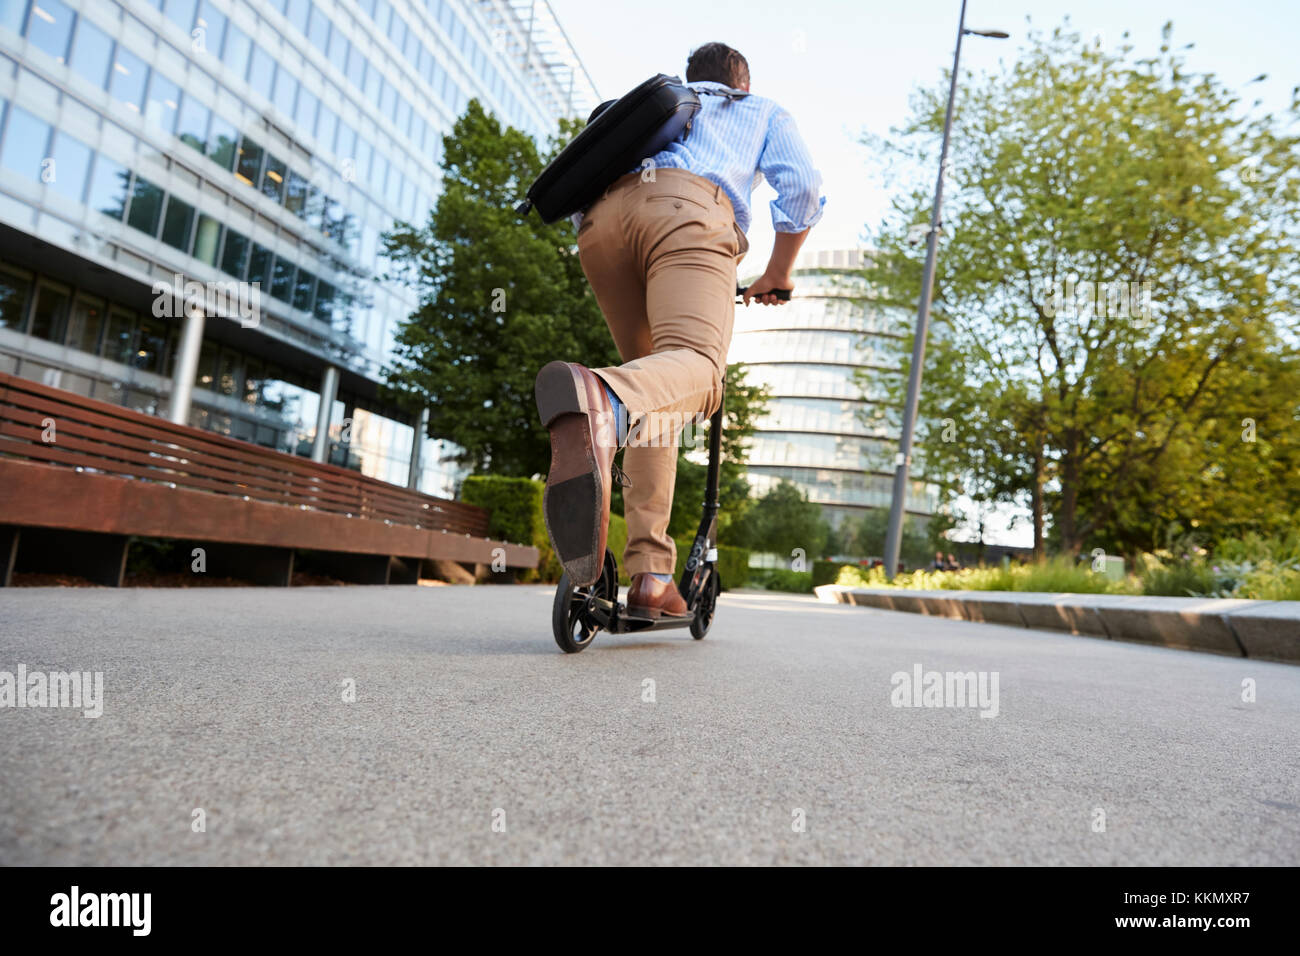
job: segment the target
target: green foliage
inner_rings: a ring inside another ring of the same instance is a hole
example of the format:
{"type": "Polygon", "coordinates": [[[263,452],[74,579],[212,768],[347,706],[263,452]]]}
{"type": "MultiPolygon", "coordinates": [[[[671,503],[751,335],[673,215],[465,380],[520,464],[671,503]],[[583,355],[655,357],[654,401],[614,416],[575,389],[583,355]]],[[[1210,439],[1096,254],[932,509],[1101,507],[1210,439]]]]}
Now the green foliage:
{"type": "Polygon", "coordinates": [[[829,531],[818,505],[808,501],[805,494],[795,484],[782,480],[750,508],[740,527],[739,542],[756,551],[777,554],[784,558],[799,549],[806,559],[822,555],[829,531]]]}
{"type": "Polygon", "coordinates": [[[1206,596],[1216,592],[1216,576],[1202,558],[1193,560],[1167,564],[1158,560],[1149,562],[1140,575],[1143,593],[1149,595],[1176,596],[1206,596]]]}
{"type": "Polygon", "coordinates": [[[562,574],[562,568],[552,548],[546,531],[543,509],[544,482],[533,479],[494,475],[472,475],[464,479],[460,495],[462,501],[488,510],[490,514],[488,535],[492,538],[537,547],[539,551],[538,569],[521,571],[517,579],[522,582],[557,582],[562,574]]]}
{"type": "MultiPolygon", "coordinates": [[[[889,522],[889,510],[882,508],[872,508],[852,527],[853,549],[860,556],[883,558],[889,522]]],[[[904,515],[900,553],[900,558],[906,566],[924,567],[932,561],[934,552],[941,546],[932,541],[932,536],[922,527],[919,519],[912,515],[904,515]]]]}
{"type": "Polygon", "coordinates": [[[618,566],[620,585],[630,585],[630,579],[623,562],[624,553],[626,549],[628,537],[628,529],[625,519],[620,515],[611,513],[607,537],[607,546],[614,555],[618,566]]]}
{"type": "Polygon", "coordinates": [[[821,560],[813,562],[811,573],[812,577],[811,584],[812,588],[837,583],[842,569],[847,568],[857,568],[857,565],[821,560]]]}
{"type": "Polygon", "coordinates": [[[430,434],[461,446],[460,461],[477,471],[516,476],[544,475],[549,461],[549,442],[535,412],[534,382],[537,371],[552,359],[570,360],[597,367],[619,363],[612,340],[579,263],[572,224],[566,220],[547,226],[535,214],[520,219],[512,208],[546,162],[530,136],[502,125],[474,99],[443,141],[443,182],[435,211],[425,224],[397,223],[385,237],[385,250],[392,267],[386,277],[411,284],[420,296],[420,308],[400,325],[396,337],[394,365],[387,372],[390,397],[412,408],[431,407],[430,434]]]}
{"type": "Polygon", "coordinates": [[[1033,564],[964,569],[956,572],[936,572],[921,570],[896,576],[891,583],[886,579],[883,568],[861,569],[845,566],[836,584],[877,588],[894,587],[915,590],[972,590],[1065,593],[1109,593],[1126,594],[1139,593],[1134,579],[1113,582],[1101,574],[1092,572],[1087,563],[1077,563],[1066,556],[1054,559],[1033,564]]]}
{"type": "MultiPolygon", "coordinates": [[[[718,545],[718,564],[723,590],[744,587],[748,582],[750,553],[747,549],[718,545]]],[[[674,577],[679,580],[683,571],[693,543],[693,538],[689,537],[675,538],[677,557],[674,577]]]]}
{"type": "MultiPolygon", "coordinates": [[[[727,366],[724,397],[724,413],[719,476],[719,538],[738,541],[735,537],[751,504],[751,488],[745,476],[749,441],[754,433],[758,418],[766,412],[769,395],[764,387],[747,383],[745,366],[739,363],[727,366]]],[[[672,536],[693,535],[699,525],[707,478],[707,465],[686,458],[692,452],[703,461],[707,460],[707,429],[701,429],[702,440],[697,449],[683,448],[678,458],[676,482],[669,531],[672,536]]]]}
{"type": "MultiPolygon", "coordinates": [[[[940,484],[949,501],[964,492],[983,504],[1013,500],[1043,516],[1049,538],[1069,555],[1094,546],[1131,556],[1159,545],[1170,526],[1199,526],[1214,538],[1277,533],[1300,521],[1300,365],[1294,317],[1300,312],[1300,129],[1300,99],[1279,118],[1248,109],[1215,77],[1189,71],[1166,29],[1159,53],[1143,59],[1127,43],[1110,50],[1066,30],[1031,35],[1031,47],[996,75],[962,78],[953,134],[934,297],[934,326],[920,401],[917,473],[940,484]],[[1124,283],[1123,300],[1067,298],[1073,282],[1124,283]]],[[[921,256],[906,241],[909,227],[928,220],[937,146],[948,88],[947,80],[919,94],[912,118],[891,142],[875,141],[879,152],[925,174],[896,195],[893,210],[871,238],[877,251],[866,273],[880,309],[914,310],[921,278],[921,256]]]]}
{"type": "Polygon", "coordinates": [[[813,574],[809,572],[799,572],[781,568],[759,570],[751,569],[748,582],[750,587],[760,587],[767,590],[800,593],[811,593],[813,588],[813,574]]]}

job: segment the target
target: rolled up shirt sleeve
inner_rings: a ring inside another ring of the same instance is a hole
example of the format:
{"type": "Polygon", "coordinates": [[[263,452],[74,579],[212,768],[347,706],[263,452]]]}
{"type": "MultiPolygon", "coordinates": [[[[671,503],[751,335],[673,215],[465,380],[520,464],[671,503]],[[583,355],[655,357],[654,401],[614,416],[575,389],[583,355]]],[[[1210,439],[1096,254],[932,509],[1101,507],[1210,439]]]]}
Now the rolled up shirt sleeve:
{"type": "Polygon", "coordinates": [[[822,177],[797,129],[794,118],[779,106],[772,115],[759,161],[759,169],[778,194],[770,204],[774,231],[794,233],[802,232],[818,222],[822,216],[825,199],[821,194],[822,177]]]}

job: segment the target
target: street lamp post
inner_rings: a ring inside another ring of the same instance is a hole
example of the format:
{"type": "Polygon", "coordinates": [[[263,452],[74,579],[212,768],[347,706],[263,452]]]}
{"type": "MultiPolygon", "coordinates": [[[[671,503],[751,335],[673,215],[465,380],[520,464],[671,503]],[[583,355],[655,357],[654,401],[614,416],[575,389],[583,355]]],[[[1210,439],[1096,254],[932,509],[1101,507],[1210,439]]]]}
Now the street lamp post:
{"type": "Polygon", "coordinates": [[[885,546],[885,569],[887,577],[892,579],[897,570],[900,552],[915,421],[929,321],[945,173],[958,77],[958,68],[963,36],[969,34],[1001,39],[1009,36],[1005,32],[968,29],[964,25],[966,0],[962,0],[957,39],[943,130],[940,162],[929,230],[913,351],[892,495],[890,519],[885,546]]]}

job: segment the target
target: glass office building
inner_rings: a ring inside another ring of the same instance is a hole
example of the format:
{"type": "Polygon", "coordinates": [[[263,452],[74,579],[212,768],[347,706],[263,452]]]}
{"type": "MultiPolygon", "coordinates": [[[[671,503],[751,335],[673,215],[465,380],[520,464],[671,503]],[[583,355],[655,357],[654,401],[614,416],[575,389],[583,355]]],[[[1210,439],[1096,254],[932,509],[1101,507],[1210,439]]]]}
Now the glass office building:
{"type": "MultiPolygon", "coordinates": [[[[772,395],[767,415],[759,420],[749,456],[748,479],[759,497],[781,480],[790,480],[821,506],[827,519],[835,528],[873,508],[889,508],[900,427],[899,410],[887,402],[886,377],[899,375],[899,344],[907,334],[911,317],[875,308],[859,271],[863,264],[863,250],[806,251],[798,259],[795,273],[797,284],[790,304],[778,307],[738,306],[729,361],[749,364],[749,381],[766,385],[772,395]]],[[[920,479],[910,484],[907,511],[927,520],[937,507],[937,491],[920,479]]]]}
{"type": "Polygon", "coordinates": [[[457,476],[441,443],[417,438],[422,418],[385,404],[380,384],[397,326],[418,307],[411,289],[375,278],[386,272],[380,237],[396,220],[424,221],[439,191],[441,139],[474,96],[502,121],[545,141],[561,116],[586,115],[600,99],[546,0],[0,0],[0,370],[424,490],[449,495],[457,476]],[[203,309],[172,308],[187,284],[200,284],[203,309]]]}

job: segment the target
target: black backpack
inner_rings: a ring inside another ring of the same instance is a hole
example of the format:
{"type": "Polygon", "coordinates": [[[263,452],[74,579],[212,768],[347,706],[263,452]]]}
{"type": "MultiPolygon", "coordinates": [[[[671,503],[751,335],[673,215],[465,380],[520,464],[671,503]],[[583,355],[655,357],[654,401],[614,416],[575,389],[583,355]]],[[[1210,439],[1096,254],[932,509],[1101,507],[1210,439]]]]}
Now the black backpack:
{"type": "MultiPolygon", "coordinates": [[[[694,118],[701,105],[697,92],[681,82],[680,78],[657,74],[617,100],[606,101],[594,110],[585,128],[550,162],[527,191],[526,198],[514,208],[522,216],[535,207],[545,223],[552,223],[589,207],[610,184],[679,138],[688,135],[694,118]]],[[[699,91],[738,99],[749,94],[727,89],[699,91]]]]}

